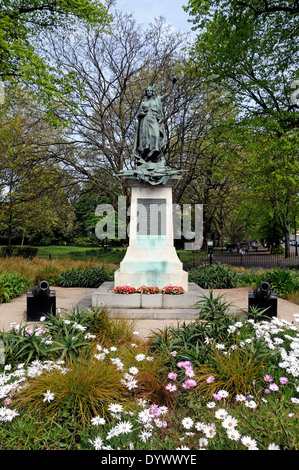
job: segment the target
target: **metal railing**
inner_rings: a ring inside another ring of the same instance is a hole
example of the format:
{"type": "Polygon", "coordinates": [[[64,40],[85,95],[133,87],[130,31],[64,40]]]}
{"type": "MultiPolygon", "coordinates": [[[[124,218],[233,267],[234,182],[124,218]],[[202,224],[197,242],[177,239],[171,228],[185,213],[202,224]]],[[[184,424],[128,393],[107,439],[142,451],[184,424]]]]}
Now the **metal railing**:
{"type": "Polygon", "coordinates": [[[242,254],[235,252],[229,253],[225,252],[219,252],[215,251],[211,259],[208,255],[206,259],[197,259],[195,254],[193,261],[184,264],[184,269],[191,269],[202,264],[207,263],[213,264],[220,263],[235,266],[240,266],[246,268],[255,268],[262,267],[260,268],[289,267],[299,267],[299,256],[295,252],[291,252],[290,257],[286,259],[283,254],[272,254],[267,251],[254,252],[250,251],[246,254],[242,254]]]}

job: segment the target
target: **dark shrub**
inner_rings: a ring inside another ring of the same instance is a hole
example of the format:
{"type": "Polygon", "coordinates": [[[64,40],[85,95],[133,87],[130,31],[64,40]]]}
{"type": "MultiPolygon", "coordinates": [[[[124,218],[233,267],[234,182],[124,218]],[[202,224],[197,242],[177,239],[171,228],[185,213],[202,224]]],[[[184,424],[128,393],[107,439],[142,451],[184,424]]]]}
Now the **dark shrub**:
{"type": "Polygon", "coordinates": [[[4,246],[6,247],[2,247],[1,252],[1,257],[8,257],[17,256],[22,257],[26,259],[30,259],[34,258],[37,254],[39,248],[27,247],[26,247],[4,246]]]}
{"type": "Polygon", "coordinates": [[[111,275],[107,273],[106,269],[102,265],[101,267],[81,268],[75,269],[71,269],[63,272],[59,274],[57,282],[57,286],[64,287],[88,287],[92,288],[95,287],[99,287],[103,282],[111,280],[111,275]]]}
{"type": "Polygon", "coordinates": [[[238,278],[236,272],[231,268],[225,265],[219,263],[214,265],[204,264],[193,269],[189,273],[189,282],[193,282],[205,289],[213,289],[232,288],[237,286],[237,282],[238,278]]]}

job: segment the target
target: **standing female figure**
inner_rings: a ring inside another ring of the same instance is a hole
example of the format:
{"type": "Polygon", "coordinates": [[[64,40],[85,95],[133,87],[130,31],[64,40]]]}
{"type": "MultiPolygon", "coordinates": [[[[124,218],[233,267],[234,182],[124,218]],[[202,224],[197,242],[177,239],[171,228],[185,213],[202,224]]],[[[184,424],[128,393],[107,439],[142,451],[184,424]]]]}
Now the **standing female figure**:
{"type": "Polygon", "coordinates": [[[172,81],[172,85],[168,91],[162,96],[157,96],[152,86],[147,86],[145,92],[145,96],[137,112],[138,121],[138,125],[135,142],[135,154],[137,158],[137,164],[141,164],[145,162],[158,162],[163,156],[163,151],[167,142],[165,129],[163,119],[164,121],[163,109],[162,105],[164,100],[169,96],[172,91],[177,80],[174,78],[172,81]]]}

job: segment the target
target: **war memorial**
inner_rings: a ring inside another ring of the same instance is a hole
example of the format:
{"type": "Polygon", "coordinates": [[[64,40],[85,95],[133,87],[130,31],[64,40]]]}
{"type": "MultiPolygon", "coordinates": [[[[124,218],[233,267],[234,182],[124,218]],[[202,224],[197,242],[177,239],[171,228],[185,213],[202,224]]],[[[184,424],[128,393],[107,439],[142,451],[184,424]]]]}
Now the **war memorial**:
{"type": "Polygon", "coordinates": [[[132,170],[124,170],[115,177],[124,178],[131,191],[130,219],[129,230],[129,245],[124,258],[114,276],[114,282],[105,282],[93,293],[92,300],[93,307],[107,306],[111,316],[123,313],[130,318],[153,318],[158,319],[173,318],[193,318],[196,314],[196,304],[205,293],[199,286],[188,282],[188,273],[183,270],[183,266],[176,252],[174,244],[173,213],[173,188],[181,177],[183,169],[179,170],[168,167],[165,161],[164,152],[167,142],[164,123],[163,102],[172,93],[176,82],[174,78],[170,87],[164,95],[157,96],[152,86],[147,86],[137,114],[138,122],[134,146],[134,155],[137,166],[132,170]],[[128,294],[116,293],[117,288],[127,286],[138,290],[142,287],[159,288],[159,293],[149,294],[142,291],[128,294]],[[174,287],[178,287],[182,293],[175,295],[167,293],[174,287]]]}

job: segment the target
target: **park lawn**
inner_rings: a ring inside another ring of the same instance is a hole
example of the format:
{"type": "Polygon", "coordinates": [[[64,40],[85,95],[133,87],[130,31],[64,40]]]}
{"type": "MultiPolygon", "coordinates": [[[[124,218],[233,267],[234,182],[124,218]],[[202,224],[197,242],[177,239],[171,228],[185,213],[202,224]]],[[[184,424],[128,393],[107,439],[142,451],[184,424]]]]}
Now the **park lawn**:
{"type": "MultiPolygon", "coordinates": [[[[31,248],[38,248],[37,258],[46,259],[52,258],[53,259],[58,259],[69,258],[75,260],[87,260],[92,259],[101,261],[105,264],[108,263],[119,264],[125,256],[126,251],[126,247],[103,247],[92,245],[81,246],[69,245],[52,245],[48,246],[36,246],[31,248]]],[[[201,259],[206,259],[206,253],[202,251],[200,254],[187,250],[179,249],[177,252],[180,259],[183,263],[193,263],[201,259]]],[[[2,248],[0,244],[0,252],[2,248]]],[[[29,244],[28,247],[32,247],[29,244]]]]}
{"type": "Polygon", "coordinates": [[[67,245],[63,246],[55,245],[51,245],[49,246],[38,246],[38,252],[37,256],[40,258],[49,258],[49,254],[50,255],[55,258],[58,257],[68,257],[68,256],[70,252],[79,253],[84,253],[87,251],[93,250],[97,247],[93,246],[71,246],[67,245]]]}
{"type": "MultiPolygon", "coordinates": [[[[92,259],[99,260],[105,263],[119,263],[122,259],[125,253],[125,247],[108,248],[91,245],[82,246],[66,245],[35,246],[28,245],[27,247],[37,248],[38,250],[36,258],[47,259],[63,259],[68,258],[76,260],[87,260],[92,259]]],[[[0,246],[0,250],[3,248],[0,246]]]]}
{"type": "MultiPolygon", "coordinates": [[[[63,257],[67,256],[70,251],[75,252],[81,252],[89,250],[95,249],[95,247],[86,245],[87,246],[79,246],[59,245],[41,246],[23,245],[23,247],[32,248],[37,248],[38,252],[37,257],[42,258],[49,258],[49,254],[53,257],[63,257]]],[[[4,245],[0,245],[0,251],[6,246],[4,245]]],[[[13,245],[19,248],[21,248],[21,245],[13,245]]]]}

